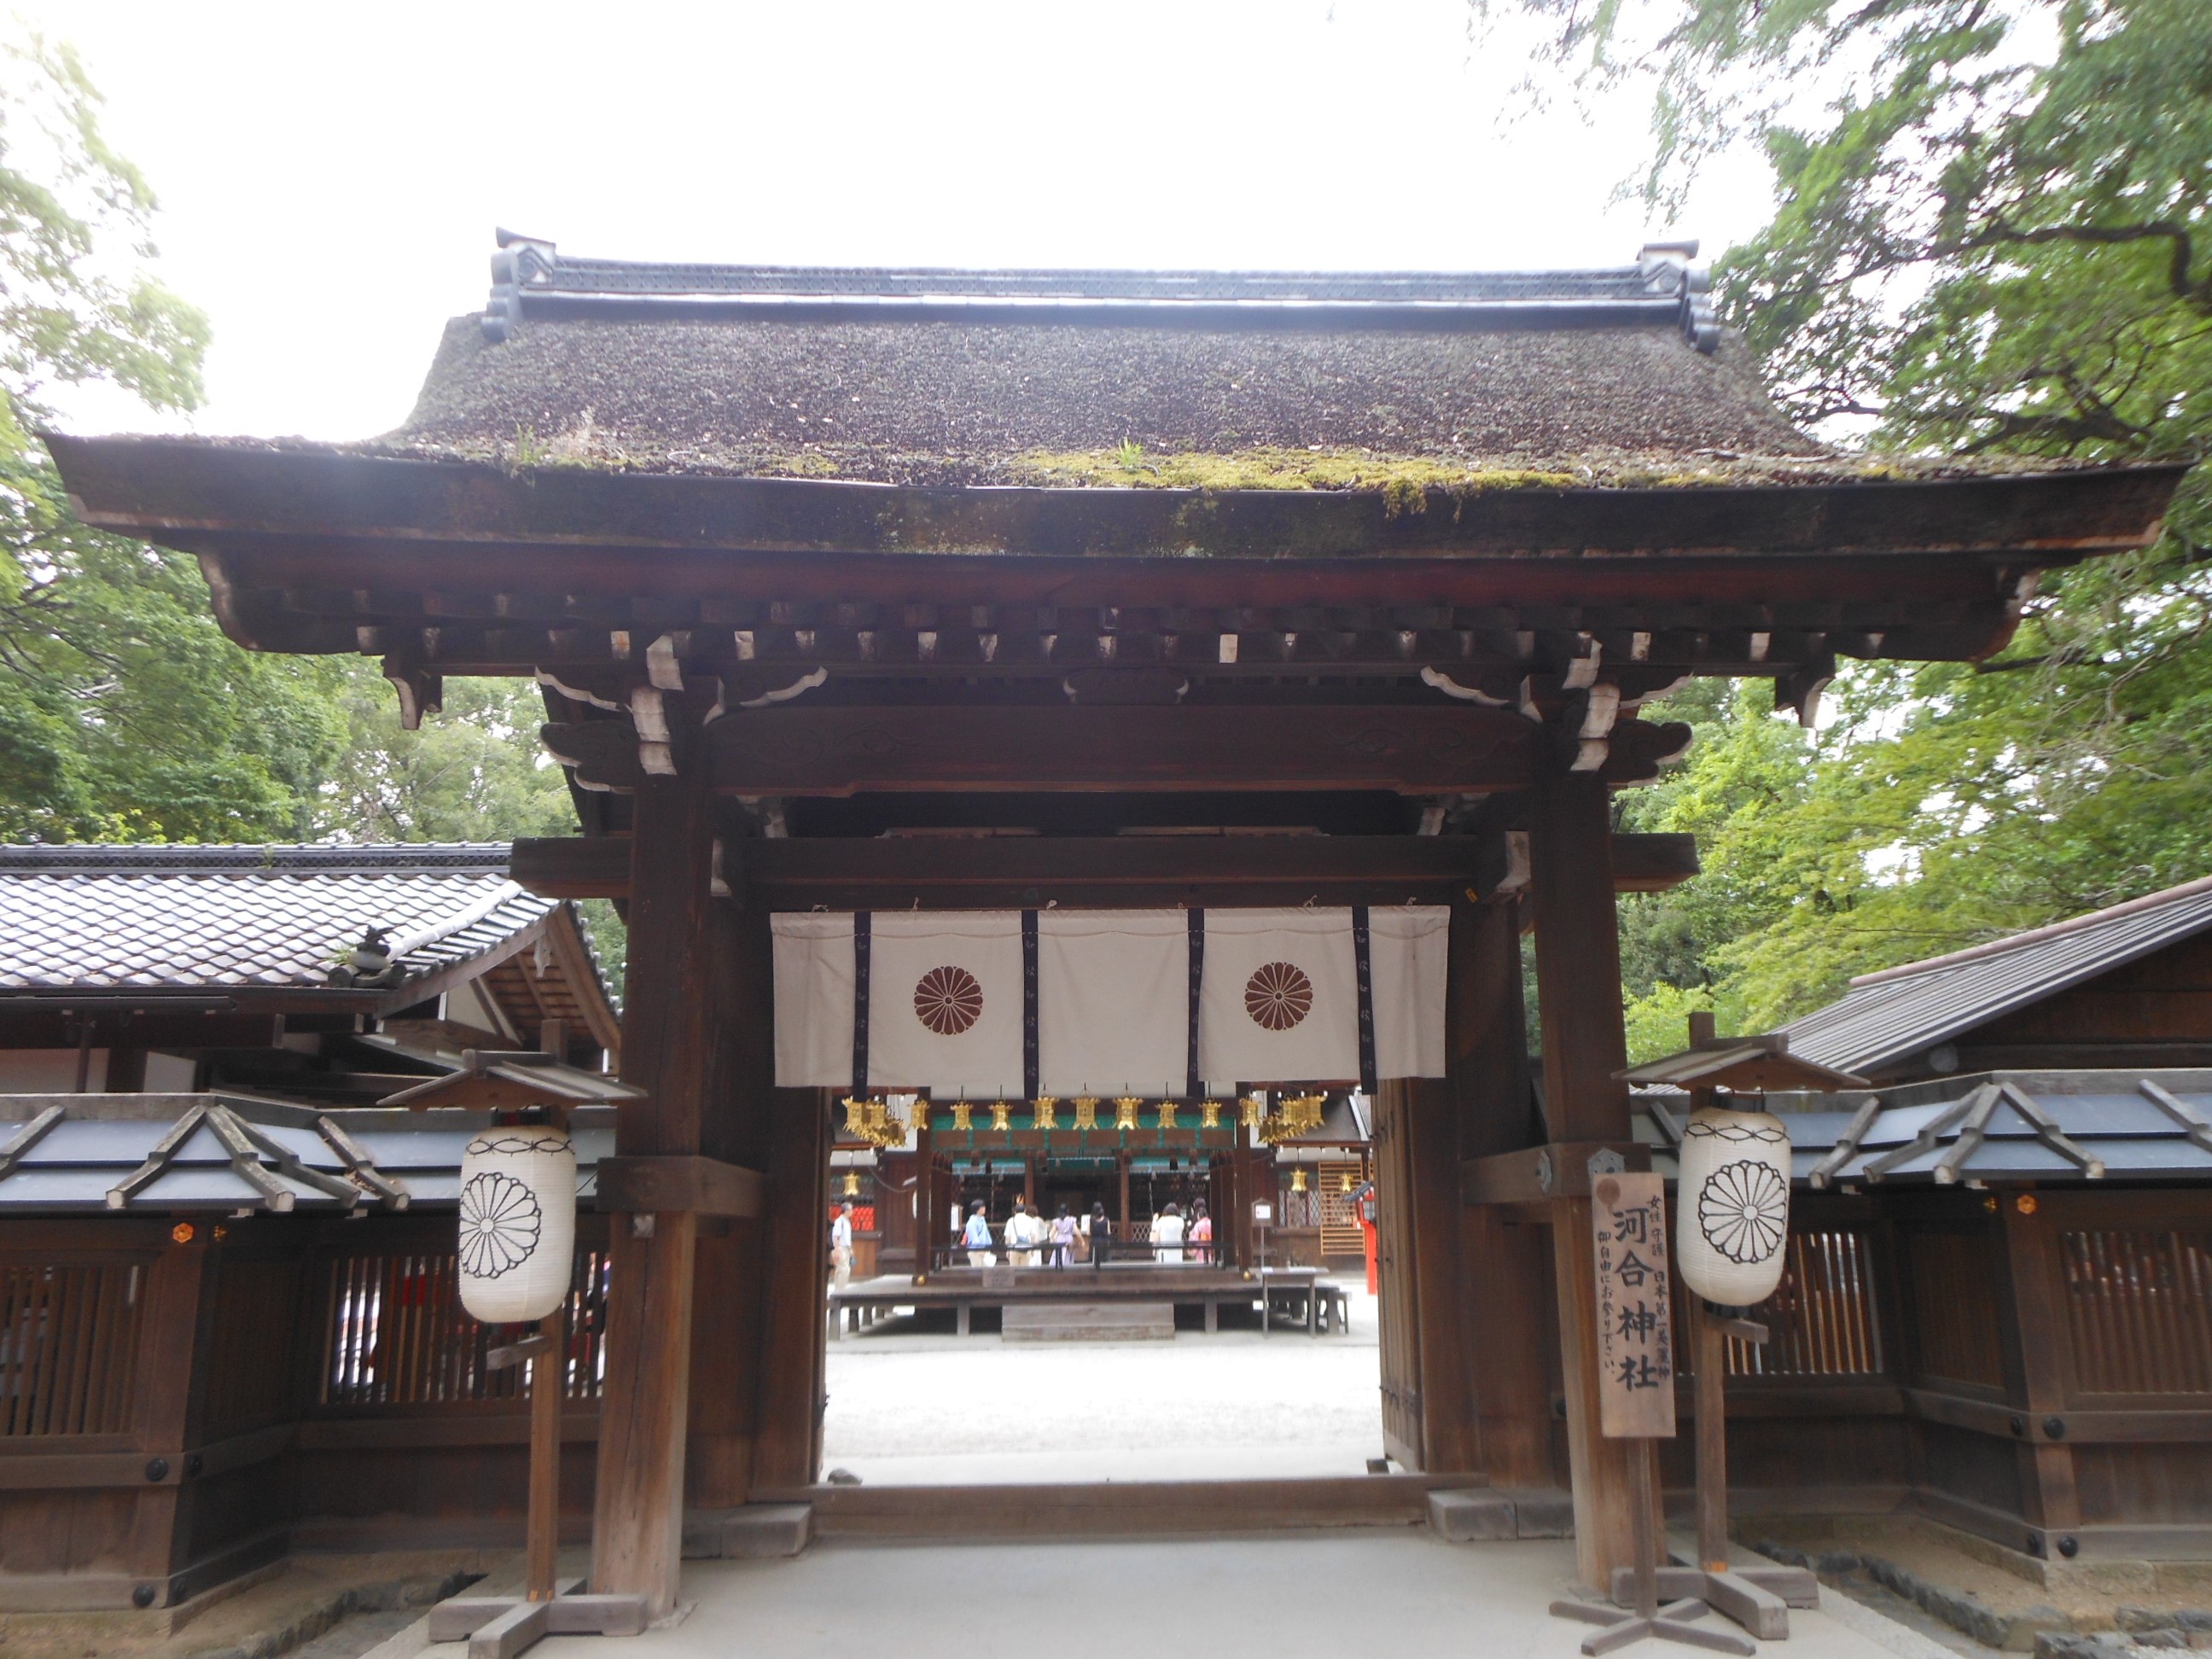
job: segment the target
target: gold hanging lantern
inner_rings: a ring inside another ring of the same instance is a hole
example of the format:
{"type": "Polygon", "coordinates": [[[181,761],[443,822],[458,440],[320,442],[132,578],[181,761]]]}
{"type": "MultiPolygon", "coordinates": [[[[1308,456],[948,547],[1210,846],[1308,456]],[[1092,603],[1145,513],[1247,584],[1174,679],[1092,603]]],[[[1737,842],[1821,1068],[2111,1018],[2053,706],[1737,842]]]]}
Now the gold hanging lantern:
{"type": "Polygon", "coordinates": [[[957,1132],[972,1132],[972,1105],[963,1099],[957,1102],[952,1106],[953,1120],[952,1127],[957,1132]]]}
{"type": "Polygon", "coordinates": [[[1075,1097],[1073,1127],[1079,1131],[1091,1131],[1097,1129],[1097,1112],[1099,1103],[1098,1097],[1085,1095],[1075,1097]]]}
{"type": "Polygon", "coordinates": [[[1178,1128],[1177,1116],[1178,1108],[1177,1103],[1172,1100],[1164,1098],[1158,1105],[1158,1126],[1161,1130],[1172,1131],[1178,1128]]]}
{"type": "Polygon", "coordinates": [[[842,1097],[842,1103],[846,1110],[846,1136],[849,1139],[867,1141],[871,1139],[868,1126],[867,1101],[852,1097],[842,1097]]]}
{"type": "Polygon", "coordinates": [[[1244,1127],[1256,1130],[1261,1127],[1266,1120],[1267,1111],[1264,1101],[1257,1095],[1243,1097],[1241,1102],[1242,1122],[1244,1127]]]}
{"type": "Polygon", "coordinates": [[[908,1125],[913,1131],[918,1133],[930,1127],[931,1120],[929,1102],[917,1095],[908,1108],[908,1125]]]}
{"type": "Polygon", "coordinates": [[[1132,1096],[1115,1097],[1116,1115],[1115,1128],[1123,1131],[1135,1130],[1140,1127],[1139,1111],[1142,1103],[1141,1097],[1132,1096]]]}
{"type": "Polygon", "coordinates": [[[1354,1181],[1352,1176],[1349,1171],[1340,1173],[1340,1193],[1349,1194],[1354,1188],[1354,1181]]]}
{"type": "Polygon", "coordinates": [[[1293,1169],[1291,1189],[1293,1193],[1303,1194],[1308,1191],[1309,1188],[1307,1172],[1302,1165],[1293,1169]]]}
{"type": "Polygon", "coordinates": [[[991,1127],[994,1132],[1011,1132],[1011,1105],[1007,1101],[1000,1100],[993,1103],[990,1109],[992,1116],[991,1127]]]}
{"type": "Polygon", "coordinates": [[[1208,1099],[1202,1103],[1200,1109],[1200,1129],[1215,1129],[1220,1127],[1220,1115],[1223,1109],[1222,1103],[1217,1100],[1208,1099]]]}
{"type": "Polygon", "coordinates": [[[857,1171],[848,1170],[843,1176],[842,1194],[847,1200],[856,1199],[860,1195],[860,1183],[857,1171]]]}
{"type": "Polygon", "coordinates": [[[1049,1132],[1059,1128],[1055,1109],[1058,1097],[1045,1096],[1036,1098],[1033,1108],[1033,1127],[1037,1130],[1049,1132]]]}

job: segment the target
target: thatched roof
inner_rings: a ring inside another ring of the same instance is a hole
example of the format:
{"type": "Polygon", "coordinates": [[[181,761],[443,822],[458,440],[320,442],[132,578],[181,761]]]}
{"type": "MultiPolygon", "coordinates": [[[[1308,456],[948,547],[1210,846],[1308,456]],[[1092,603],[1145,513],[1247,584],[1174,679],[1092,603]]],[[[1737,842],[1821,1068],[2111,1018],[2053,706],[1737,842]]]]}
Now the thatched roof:
{"type": "Polygon", "coordinates": [[[1659,466],[1704,458],[1812,458],[1821,453],[1774,410],[1741,343],[1722,335],[1679,249],[1615,270],[1462,276],[811,270],[562,260],[545,244],[499,255],[492,313],[452,321],[410,419],[378,447],[399,453],[926,484],[1147,483],[1162,466],[1218,484],[1362,483],[1358,457],[1377,475],[1425,464],[1446,471],[1543,467],[1625,455],[1659,466]],[[1318,453],[1333,463],[1301,470],[1296,459],[1318,453]]]}

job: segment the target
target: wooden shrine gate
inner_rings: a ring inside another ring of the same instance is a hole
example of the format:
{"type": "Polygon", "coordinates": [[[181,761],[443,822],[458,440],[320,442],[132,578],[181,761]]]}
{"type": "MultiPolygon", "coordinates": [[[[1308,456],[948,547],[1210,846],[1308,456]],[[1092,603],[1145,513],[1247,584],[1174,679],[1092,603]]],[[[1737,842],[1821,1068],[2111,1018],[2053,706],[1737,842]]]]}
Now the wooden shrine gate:
{"type": "Polygon", "coordinates": [[[87,522],[197,556],[226,633],[252,649],[380,655],[414,725],[451,675],[533,675],[547,691],[546,748],[570,770],[582,839],[516,849],[515,877],[542,893],[624,900],[630,929],[622,1075],[632,1085],[598,1189],[612,1218],[593,1588],[674,1606],[684,1514],[811,1488],[818,1462],[827,1121],[814,1096],[775,1089],[769,913],[777,909],[1449,904],[1448,1074],[1383,1101],[1393,1437],[1426,1468],[1551,1485],[1565,1440],[1583,1577],[1601,1585],[1629,1554],[1629,1443],[1601,1438],[1591,1385],[1588,1158],[1606,1147],[1632,1161],[1614,893],[1651,875],[1652,844],[1612,835],[1611,791],[1654,780],[1690,736],[1639,711],[1689,674],[1762,678],[1808,720],[1839,657],[1978,660],[2008,641],[2036,570],[2148,543],[2184,467],[1871,478],[1792,432],[1722,332],[1681,246],[1655,246],[1619,270],[1420,279],[1156,273],[832,272],[565,259],[549,244],[507,238],[490,307],[449,331],[417,422],[392,447],[48,438],[87,522]],[[1026,468],[1044,454],[1248,451],[1198,383],[1235,386],[1283,452],[1425,456],[1433,487],[1389,471],[1342,489],[1136,488],[1118,464],[1046,488],[1026,468]],[[1677,455],[1687,489],[1575,471],[1486,474],[1463,444],[1510,432],[1517,453],[1677,455]],[[514,445],[520,421],[620,453],[621,465],[532,465],[514,445]],[[1520,986],[1522,924],[1533,927],[1542,1024],[1542,1109],[1534,1110],[1520,986]],[[847,381],[835,422],[781,412],[847,381]],[[1790,457],[1731,476],[1713,456],[1790,457]],[[723,330],[787,331],[759,349],[723,330]]]}

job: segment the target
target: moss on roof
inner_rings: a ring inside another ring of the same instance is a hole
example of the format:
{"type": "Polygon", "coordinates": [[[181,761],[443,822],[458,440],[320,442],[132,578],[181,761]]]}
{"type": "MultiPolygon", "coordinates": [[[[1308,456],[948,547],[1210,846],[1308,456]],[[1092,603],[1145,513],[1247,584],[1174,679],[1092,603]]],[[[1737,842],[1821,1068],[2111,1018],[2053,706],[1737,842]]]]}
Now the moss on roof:
{"type": "Polygon", "coordinates": [[[1823,453],[1774,410],[1740,343],[1705,356],[1668,325],[1492,330],[1360,327],[1092,325],[1059,322],[541,319],[494,344],[471,317],[451,324],[414,413],[379,446],[388,453],[458,455],[524,465],[561,464],[941,485],[1080,483],[1328,489],[1387,489],[1493,474],[1572,472],[1572,465],[1516,458],[1644,457],[1656,474],[1691,470],[1711,451],[1812,459],[1823,453]],[[1156,476],[1093,465],[1131,446],[1148,457],[1187,458],[1156,476]]]}

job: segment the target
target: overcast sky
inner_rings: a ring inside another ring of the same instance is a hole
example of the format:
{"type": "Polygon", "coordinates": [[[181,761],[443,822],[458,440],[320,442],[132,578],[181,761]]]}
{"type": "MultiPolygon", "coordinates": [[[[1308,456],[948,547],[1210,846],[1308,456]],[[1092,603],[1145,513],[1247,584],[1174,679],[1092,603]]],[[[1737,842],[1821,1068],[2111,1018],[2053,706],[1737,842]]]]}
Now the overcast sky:
{"type": "MultiPolygon", "coordinates": [[[[213,319],[207,406],[185,423],[201,431],[366,436],[404,419],[447,316],[483,307],[495,223],[592,255],[721,261],[878,264],[1468,269],[1626,262],[1649,237],[1698,234],[1710,254],[1762,223],[1771,204],[1763,167],[1746,157],[1705,179],[1679,226],[1608,201],[1641,143],[1643,110],[1624,103],[1587,124],[1566,107],[1500,125],[1523,67],[1515,40],[1470,43],[1463,0],[1054,0],[605,5],[237,3],[29,0],[18,13],[47,34],[75,42],[106,100],[109,137],[147,173],[162,200],[161,275],[213,319]]],[[[136,408],[83,398],[69,412],[81,430],[156,424],[136,408]]]]}

